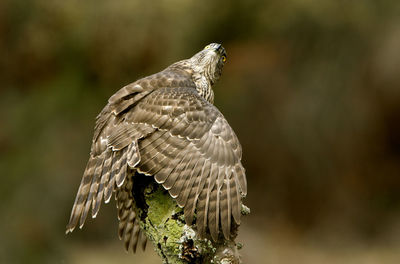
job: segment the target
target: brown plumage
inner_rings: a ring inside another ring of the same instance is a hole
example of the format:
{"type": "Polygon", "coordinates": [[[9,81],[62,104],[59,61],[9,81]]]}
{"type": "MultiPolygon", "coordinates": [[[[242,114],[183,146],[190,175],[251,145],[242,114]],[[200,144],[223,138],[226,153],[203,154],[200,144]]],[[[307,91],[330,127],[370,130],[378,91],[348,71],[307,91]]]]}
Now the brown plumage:
{"type": "Polygon", "coordinates": [[[213,104],[214,95],[211,87],[219,78],[226,59],[225,51],[221,45],[213,43],[209,45],[191,58],[173,64],[161,72],[139,80],[122,88],[109,99],[108,103],[97,117],[90,157],[81,182],[67,227],[67,233],[73,231],[76,226],[82,227],[92,206],[92,217],[96,217],[102,201],[108,202],[114,192],[117,204],[119,224],[119,236],[124,242],[126,249],[131,248],[135,251],[138,243],[144,248],[147,239],[140,231],[138,218],[135,211],[135,203],[132,193],[133,179],[135,171],[152,177],[167,190],[180,206],[184,208],[184,214],[187,224],[192,225],[196,213],[196,226],[200,237],[208,233],[216,241],[221,232],[225,239],[230,239],[232,221],[239,225],[240,217],[241,200],[247,193],[245,172],[241,162],[241,146],[235,134],[223,116],[213,104]]]}

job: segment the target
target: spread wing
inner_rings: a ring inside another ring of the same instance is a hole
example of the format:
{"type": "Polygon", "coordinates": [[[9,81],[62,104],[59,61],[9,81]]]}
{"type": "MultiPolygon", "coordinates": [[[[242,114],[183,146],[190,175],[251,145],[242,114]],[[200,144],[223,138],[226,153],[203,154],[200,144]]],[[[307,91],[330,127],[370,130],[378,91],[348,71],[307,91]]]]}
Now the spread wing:
{"type": "Polygon", "coordinates": [[[75,201],[67,231],[72,231],[78,223],[82,227],[92,205],[92,217],[97,215],[102,199],[109,202],[112,192],[124,186],[128,166],[148,175],[153,175],[156,181],[163,186],[184,210],[185,218],[188,224],[192,224],[195,211],[198,233],[203,236],[207,227],[215,241],[221,228],[225,238],[230,239],[231,219],[240,224],[241,196],[247,194],[247,187],[244,169],[241,164],[241,147],[236,136],[222,114],[211,104],[198,95],[192,82],[181,75],[164,74],[152,76],[122,89],[109,99],[109,103],[98,116],[96,125],[91,154],[75,201]],[[164,87],[155,90],[150,87],[164,87]]]}
{"type": "Polygon", "coordinates": [[[236,136],[224,117],[213,105],[201,98],[193,88],[166,88],[157,90],[147,97],[140,103],[126,116],[127,122],[151,124],[156,130],[137,142],[140,154],[140,161],[137,166],[138,171],[148,175],[154,175],[157,182],[163,186],[184,210],[186,222],[191,225],[196,210],[196,223],[199,233],[203,235],[208,225],[212,238],[216,240],[221,226],[224,235],[228,240],[230,233],[232,216],[236,223],[240,224],[240,213],[241,195],[245,195],[247,191],[244,169],[241,164],[241,147],[236,136]]]}

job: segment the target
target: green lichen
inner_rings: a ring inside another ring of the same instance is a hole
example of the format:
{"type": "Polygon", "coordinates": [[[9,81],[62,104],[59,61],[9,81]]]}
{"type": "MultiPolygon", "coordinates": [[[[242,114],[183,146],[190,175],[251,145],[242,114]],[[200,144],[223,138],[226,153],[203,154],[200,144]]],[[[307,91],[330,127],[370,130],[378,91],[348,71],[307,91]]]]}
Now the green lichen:
{"type": "Polygon", "coordinates": [[[246,215],[250,214],[251,211],[250,208],[243,204],[242,203],[241,209],[241,213],[242,215],[246,215]]]}
{"type": "Polygon", "coordinates": [[[153,225],[157,226],[162,225],[166,222],[171,215],[175,213],[175,211],[180,209],[176,204],[174,200],[170,198],[166,192],[158,187],[156,191],[147,195],[146,200],[147,205],[149,206],[147,214],[153,225]]]}
{"type": "Polygon", "coordinates": [[[195,264],[204,263],[223,264],[221,263],[236,264],[241,262],[237,251],[237,245],[232,241],[224,240],[222,235],[218,242],[214,242],[209,239],[198,237],[196,231],[192,227],[185,224],[183,213],[183,209],[179,207],[175,201],[164,188],[153,181],[144,190],[144,201],[145,205],[137,211],[141,219],[141,226],[148,238],[154,245],[155,250],[166,264],[195,264]]]}
{"type": "Polygon", "coordinates": [[[145,194],[145,199],[148,206],[147,212],[147,216],[145,220],[145,229],[147,230],[147,234],[156,246],[155,248],[158,253],[163,259],[164,263],[170,263],[185,264],[187,262],[179,258],[180,249],[176,242],[180,240],[183,232],[184,223],[175,219],[172,219],[174,215],[180,214],[182,210],[165,190],[157,186],[152,186],[153,190],[146,189],[145,194]]]}

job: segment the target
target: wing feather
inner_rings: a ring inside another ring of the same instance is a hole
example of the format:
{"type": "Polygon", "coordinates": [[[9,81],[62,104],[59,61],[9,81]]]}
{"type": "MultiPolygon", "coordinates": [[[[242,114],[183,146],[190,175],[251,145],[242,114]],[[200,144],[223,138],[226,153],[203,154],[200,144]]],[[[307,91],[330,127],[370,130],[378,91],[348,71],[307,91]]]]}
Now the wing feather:
{"type": "Polygon", "coordinates": [[[204,237],[205,235],[206,224],[207,218],[207,204],[206,206],[207,200],[206,202],[207,194],[207,189],[202,189],[202,190],[198,199],[197,203],[196,216],[197,216],[196,221],[197,231],[200,237],[204,237]]]}
{"type": "Polygon", "coordinates": [[[182,153],[180,162],[176,165],[167,178],[163,184],[164,188],[168,190],[170,190],[175,183],[178,178],[180,174],[185,168],[190,161],[191,159],[191,155],[189,150],[186,150],[186,151],[182,153]]]}
{"type": "Polygon", "coordinates": [[[112,165],[110,174],[110,178],[107,186],[104,193],[104,197],[105,203],[108,203],[110,201],[112,193],[113,193],[115,185],[116,177],[121,165],[120,160],[121,162],[121,152],[119,151],[115,151],[114,153],[113,151],[112,165]]]}
{"type": "Polygon", "coordinates": [[[191,171],[193,168],[195,164],[199,159],[198,158],[194,152],[190,152],[190,157],[188,161],[184,164],[184,168],[180,171],[179,175],[176,180],[172,187],[170,188],[169,192],[172,197],[177,198],[183,188],[183,187],[185,183],[190,181],[191,171]]]}
{"type": "Polygon", "coordinates": [[[231,196],[231,201],[232,215],[237,225],[238,224],[239,226],[240,222],[240,210],[241,204],[240,197],[240,193],[237,181],[237,177],[233,176],[230,182],[231,189],[231,193],[230,198],[231,196]]]}
{"type": "Polygon", "coordinates": [[[230,175],[231,173],[229,169],[227,169],[227,173],[222,185],[221,189],[220,204],[220,209],[221,225],[223,234],[225,238],[225,239],[229,239],[231,227],[231,216],[232,218],[231,211],[230,190],[230,175]]]}
{"type": "Polygon", "coordinates": [[[246,195],[247,193],[247,184],[246,180],[245,173],[243,166],[240,165],[242,164],[236,164],[235,169],[235,174],[237,181],[238,181],[240,190],[243,195],[246,195]]]}
{"type": "Polygon", "coordinates": [[[141,161],[140,166],[142,170],[149,171],[153,164],[156,157],[161,154],[161,150],[163,146],[167,145],[166,140],[169,136],[167,132],[165,131],[161,131],[163,132],[158,132],[154,133],[148,138],[144,139],[140,146],[141,150],[141,161]]]}
{"type": "Polygon", "coordinates": [[[73,207],[70,218],[69,223],[68,222],[66,233],[71,232],[72,232],[78,223],[79,220],[84,207],[84,204],[87,198],[88,194],[90,190],[90,184],[92,180],[93,174],[93,172],[95,168],[96,163],[96,159],[94,157],[90,157],[88,162],[83,176],[78,191],[73,207]]]}
{"type": "MultiPolygon", "coordinates": [[[[211,165],[211,169],[207,180],[208,186],[206,190],[206,195],[205,200],[201,200],[205,202],[204,214],[205,216],[203,220],[204,229],[207,225],[207,220],[209,220],[209,222],[213,222],[211,227],[210,225],[209,227],[216,228],[215,225],[215,209],[216,195],[216,191],[213,191],[215,185],[218,172],[218,168],[217,165],[212,163],[211,165]],[[210,208],[210,200],[212,203],[213,208],[210,208]]],[[[214,229],[210,234],[215,235],[216,231],[214,229]],[[215,232],[214,234],[212,233],[215,232]]]]}
{"type": "Polygon", "coordinates": [[[94,219],[95,211],[94,211],[96,199],[101,179],[101,175],[104,163],[104,159],[105,153],[103,153],[99,158],[98,156],[98,161],[95,169],[92,181],[90,190],[89,195],[86,202],[85,211],[86,215],[89,210],[89,209],[92,204],[92,216],[94,219]]]}
{"type": "Polygon", "coordinates": [[[205,160],[202,158],[198,158],[200,159],[197,159],[195,164],[190,173],[190,179],[185,181],[183,191],[179,193],[177,199],[178,206],[185,207],[183,206],[190,207],[189,205],[185,206],[188,200],[188,197],[192,189],[196,179],[199,178],[199,175],[203,167],[205,160]]]}
{"type": "Polygon", "coordinates": [[[101,174],[101,177],[96,197],[93,203],[92,212],[92,216],[94,219],[97,215],[99,211],[103,197],[104,189],[108,182],[110,174],[110,170],[112,159],[112,152],[111,150],[107,150],[105,154],[104,162],[103,167],[101,174]]]}
{"type": "Polygon", "coordinates": [[[216,241],[218,237],[218,232],[217,215],[217,211],[218,195],[218,191],[216,186],[216,184],[210,194],[209,201],[208,220],[208,225],[212,239],[216,241]]]}
{"type": "Polygon", "coordinates": [[[90,208],[92,203],[94,192],[97,192],[99,175],[99,170],[101,173],[101,169],[103,162],[103,158],[99,156],[95,158],[96,162],[96,164],[93,170],[92,181],[91,181],[89,193],[85,202],[85,204],[82,211],[80,220],[79,227],[82,228],[84,224],[88,214],[90,208]]]}
{"type": "Polygon", "coordinates": [[[127,164],[130,168],[134,168],[140,161],[141,157],[137,147],[138,145],[137,140],[134,140],[129,146],[127,152],[128,150],[127,157],[127,164]]]}
{"type": "Polygon", "coordinates": [[[240,161],[242,153],[239,141],[222,114],[211,104],[199,96],[191,79],[177,74],[173,77],[182,78],[180,82],[171,83],[158,89],[150,88],[155,82],[148,82],[153,78],[159,78],[163,75],[155,75],[124,87],[109,99],[109,103],[102,111],[97,118],[91,156],[88,162],[73,208],[67,232],[73,231],[79,220],[82,227],[91,204],[93,218],[97,215],[102,200],[109,203],[112,193],[116,192],[118,215],[120,220],[119,237],[124,240],[125,247],[135,250],[138,244],[145,248],[146,239],[140,234],[139,221],[133,209],[134,205],[133,198],[127,194],[132,190],[130,180],[127,182],[128,167],[146,175],[153,175],[156,181],[163,186],[184,210],[185,219],[188,224],[192,224],[196,212],[196,224],[200,234],[204,235],[209,230],[213,240],[217,240],[221,229],[225,238],[230,237],[231,217],[239,225],[241,200],[247,193],[247,184],[244,169],[240,161]],[[121,194],[121,189],[127,186],[131,189],[124,189],[125,194],[121,194]]]}
{"type": "MultiPolygon", "coordinates": [[[[155,178],[161,179],[160,178],[166,179],[167,175],[161,177],[162,172],[165,172],[169,165],[170,166],[168,157],[165,154],[162,149],[170,148],[170,144],[167,142],[163,142],[163,143],[159,145],[159,149],[157,153],[150,159],[141,165],[141,168],[147,172],[152,175],[159,175],[155,178]]],[[[174,152],[177,153],[177,149],[174,149],[174,152]]]]}
{"type": "Polygon", "coordinates": [[[118,170],[118,172],[115,177],[116,177],[116,186],[119,187],[122,185],[125,180],[127,171],[127,149],[126,147],[122,150],[121,151],[120,166],[118,170]]]}
{"type": "MultiPolygon", "coordinates": [[[[210,166],[211,164],[209,162],[205,161],[203,166],[201,168],[200,174],[196,176],[193,186],[190,190],[190,191],[189,195],[187,199],[187,203],[184,209],[184,214],[186,222],[190,225],[192,224],[195,211],[199,195],[204,190],[205,179],[207,179],[210,170],[210,166]]],[[[202,211],[199,208],[198,211],[202,211]]]]}
{"type": "MultiPolygon", "coordinates": [[[[217,240],[219,231],[220,219],[220,201],[221,191],[224,179],[226,176],[226,171],[225,167],[219,167],[217,182],[216,189],[216,193],[215,212],[215,218],[216,232],[216,236],[212,237],[215,239],[213,240],[217,240]]],[[[224,221],[227,221],[225,220],[227,219],[223,218],[224,221]]]]}

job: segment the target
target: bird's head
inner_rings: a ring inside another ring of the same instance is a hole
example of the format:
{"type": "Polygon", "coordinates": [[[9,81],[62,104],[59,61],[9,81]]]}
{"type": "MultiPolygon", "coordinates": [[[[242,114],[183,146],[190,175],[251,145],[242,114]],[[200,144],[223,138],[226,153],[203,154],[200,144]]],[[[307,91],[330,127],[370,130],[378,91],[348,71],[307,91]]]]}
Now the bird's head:
{"type": "Polygon", "coordinates": [[[223,67],[226,61],[226,52],[222,45],[217,43],[211,43],[202,50],[189,59],[191,61],[191,65],[193,65],[193,70],[196,75],[200,75],[201,77],[205,77],[210,83],[212,85],[217,81],[221,75],[223,67]]]}

